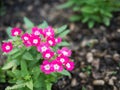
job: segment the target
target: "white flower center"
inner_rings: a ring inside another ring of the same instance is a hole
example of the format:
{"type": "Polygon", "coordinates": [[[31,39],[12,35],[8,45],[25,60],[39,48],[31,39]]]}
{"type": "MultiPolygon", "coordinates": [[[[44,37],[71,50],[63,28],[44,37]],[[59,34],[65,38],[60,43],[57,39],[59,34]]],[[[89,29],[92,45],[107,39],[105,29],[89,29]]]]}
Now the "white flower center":
{"type": "Polygon", "coordinates": [[[59,65],[55,64],[54,67],[54,69],[58,70],[59,69],[59,65]]]}
{"type": "Polygon", "coordinates": [[[49,70],[50,68],[50,64],[49,66],[48,64],[44,66],[45,70],[49,70]]]}
{"type": "Polygon", "coordinates": [[[44,56],[48,58],[51,56],[51,55],[49,53],[44,56]]]}
{"type": "Polygon", "coordinates": [[[18,34],[17,30],[15,33],[14,31],[14,35],[18,35],[18,34]]]}
{"type": "Polygon", "coordinates": [[[46,48],[48,47],[44,46],[41,48],[43,53],[45,51],[48,49],[46,48]]]}
{"type": "Polygon", "coordinates": [[[46,32],[46,33],[49,37],[51,34],[51,32],[46,32]]]}
{"type": "Polygon", "coordinates": [[[68,52],[64,51],[63,52],[64,55],[68,55],[68,52]]]}
{"type": "Polygon", "coordinates": [[[28,40],[28,37],[24,37],[24,40],[28,40]]]}
{"type": "Polygon", "coordinates": [[[51,46],[52,44],[54,43],[50,40],[48,41],[51,46]]]}
{"type": "Polygon", "coordinates": [[[36,32],[33,34],[38,35],[41,33],[39,31],[34,31],[36,32]]]}
{"type": "Polygon", "coordinates": [[[38,42],[37,38],[36,40],[35,38],[33,41],[34,44],[37,44],[38,42]]]}
{"type": "Polygon", "coordinates": [[[70,68],[70,64],[68,63],[65,65],[69,68],[70,68]]]}
{"type": "Polygon", "coordinates": [[[6,48],[6,50],[9,50],[10,48],[11,47],[7,45],[6,48]]]}
{"type": "Polygon", "coordinates": [[[65,60],[62,58],[59,60],[63,63],[65,60]]]}

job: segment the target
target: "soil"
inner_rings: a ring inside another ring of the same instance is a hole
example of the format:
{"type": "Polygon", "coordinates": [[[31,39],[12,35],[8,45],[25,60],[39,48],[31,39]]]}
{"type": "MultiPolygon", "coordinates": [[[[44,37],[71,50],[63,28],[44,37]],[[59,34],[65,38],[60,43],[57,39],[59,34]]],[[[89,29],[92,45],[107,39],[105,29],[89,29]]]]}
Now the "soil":
{"type": "MultiPolygon", "coordinates": [[[[120,12],[117,12],[113,13],[113,17],[111,20],[111,24],[108,28],[103,25],[97,25],[92,29],[88,29],[87,25],[79,22],[73,23],[68,20],[68,17],[72,15],[73,13],[70,9],[62,10],[57,10],[56,7],[66,1],[64,0],[2,0],[4,9],[4,14],[0,16],[0,41],[7,38],[5,31],[7,27],[12,26],[12,27],[17,26],[22,28],[26,28],[25,27],[23,23],[23,17],[25,16],[27,17],[37,25],[43,21],[45,20],[51,25],[55,27],[58,27],[67,24],[69,29],[71,30],[69,34],[66,36],[66,40],[71,44],[70,48],[72,49],[73,53],[71,58],[74,59],[75,63],[75,69],[71,72],[72,76],[72,78],[66,77],[61,78],[59,81],[52,86],[52,90],[120,90],[120,12]]],[[[0,52],[0,66],[4,62],[4,58],[1,54],[1,50],[0,52]]],[[[5,90],[1,87],[5,87],[7,85],[1,85],[0,83],[0,90],[5,90]]]]}

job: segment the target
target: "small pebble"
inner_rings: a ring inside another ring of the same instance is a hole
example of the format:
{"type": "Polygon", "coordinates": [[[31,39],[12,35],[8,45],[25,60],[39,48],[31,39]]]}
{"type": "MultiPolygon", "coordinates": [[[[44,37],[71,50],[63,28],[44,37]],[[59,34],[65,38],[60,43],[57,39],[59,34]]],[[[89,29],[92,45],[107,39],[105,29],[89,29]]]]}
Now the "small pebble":
{"type": "Polygon", "coordinates": [[[94,59],[93,58],[93,54],[90,52],[88,52],[86,56],[87,61],[88,63],[92,63],[94,59]]]}
{"type": "Polygon", "coordinates": [[[80,74],[79,72],[79,76],[83,79],[86,79],[87,77],[87,75],[86,74],[81,72],[80,74]]]}
{"type": "Polygon", "coordinates": [[[93,83],[93,85],[101,85],[101,86],[105,84],[104,80],[94,80],[93,83]]]}
{"type": "Polygon", "coordinates": [[[74,77],[71,82],[71,86],[73,87],[77,85],[77,81],[74,77]]]}

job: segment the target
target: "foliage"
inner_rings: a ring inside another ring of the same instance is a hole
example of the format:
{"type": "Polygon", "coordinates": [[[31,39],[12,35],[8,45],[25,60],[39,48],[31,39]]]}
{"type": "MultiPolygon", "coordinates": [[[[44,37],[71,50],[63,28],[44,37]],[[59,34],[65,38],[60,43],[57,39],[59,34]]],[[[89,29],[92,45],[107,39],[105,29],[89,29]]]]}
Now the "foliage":
{"type": "Polygon", "coordinates": [[[70,6],[75,13],[76,11],[76,14],[72,16],[71,16],[70,20],[73,21],[77,21],[81,20],[83,24],[84,23],[88,23],[88,27],[91,28],[96,24],[94,23],[103,23],[107,26],[111,25],[110,24],[110,20],[113,15],[112,16],[112,12],[120,10],[120,1],[118,0],[68,0],[66,3],[58,7],[59,8],[70,8],[70,6]]]}
{"type": "Polygon", "coordinates": [[[83,68],[82,67],[82,71],[88,73],[86,74],[90,75],[92,70],[92,67],[93,66],[89,65],[87,66],[83,68]]]}
{"type": "MultiPolygon", "coordinates": [[[[3,54],[8,56],[7,60],[5,64],[2,68],[2,71],[6,72],[8,78],[7,78],[9,83],[10,83],[14,86],[9,86],[4,90],[51,90],[52,84],[58,80],[62,75],[71,76],[69,72],[66,70],[65,69],[60,72],[58,71],[47,74],[44,73],[40,68],[40,66],[44,60],[41,53],[37,51],[35,46],[26,47],[23,43],[20,36],[11,36],[12,29],[10,26],[7,30],[8,36],[9,34],[9,39],[6,41],[11,42],[12,42],[13,46],[12,50],[9,52],[7,51],[4,53],[3,54]]],[[[65,25],[61,27],[57,29],[57,28],[54,29],[55,31],[56,36],[64,37],[70,31],[65,29],[68,27],[65,25]]],[[[27,27],[26,33],[31,33],[31,28],[35,26],[34,25],[29,19],[25,17],[24,20],[24,22],[27,27]]],[[[58,44],[54,47],[50,47],[53,49],[56,51],[56,50],[60,49],[61,46],[69,46],[69,42],[68,44],[64,39],[62,42],[58,44]]],[[[38,27],[43,29],[43,30],[48,27],[47,21],[46,23],[45,20],[42,24],[38,25],[38,27]]],[[[4,48],[9,49],[11,47],[6,47],[4,48]]],[[[18,30],[20,29],[16,28],[14,28],[18,30]]],[[[23,34],[23,31],[20,33],[23,34]]],[[[0,72],[1,74],[1,70],[0,68],[0,72]]],[[[8,43],[6,44],[10,45],[8,43]]],[[[1,75],[0,78],[1,80],[1,75]]],[[[6,42],[5,40],[4,42],[6,42]]],[[[1,47],[3,48],[5,47],[1,47]]]]}

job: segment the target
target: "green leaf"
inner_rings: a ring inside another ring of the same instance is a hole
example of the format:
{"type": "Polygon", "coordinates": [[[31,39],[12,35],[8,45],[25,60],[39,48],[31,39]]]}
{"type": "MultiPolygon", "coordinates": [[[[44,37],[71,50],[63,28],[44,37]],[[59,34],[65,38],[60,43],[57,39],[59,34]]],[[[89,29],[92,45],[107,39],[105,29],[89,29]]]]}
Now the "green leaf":
{"type": "Polygon", "coordinates": [[[11,33],[12,27],[8,27],[6,31],[6,32],[10,39],[11,37],[12,39],[11,33]]]}
{"type": "MultiPolygon", "coordinates": [[[[37,90],[46,90],[46,84],[45,84],[45,75],[42,72],[37,80],[34,81],[34,87],[37,88],[37,90]]],[[[36,89],[35,90],[36,90],[36,89]]]]}
{"type": "Polygon", "coordinates": [[[30,90],[33,90],[33,81],[31,80],[27,82],[26,85],[30,90]]]}
{"type": "Polygon", "coordinates": [[[47,90],[51,90],[52,88],[52,83],[47,82],[46,84],[47,88],[47,90]]]}
{"type": "Polygon", "coordinates": [[[106,26],[109,26],[110,24],[110,18],[104,18],[103,21],[106,26]]]}
{"type": "Polygon", "coordinates": [[[95,24],[94,21],[90,21],[89,23],[88,21],[88,26],[90,29],[93,28],[94,24],[95,24]]]}
{"type": "Polygon", "coordinates": [[[70,44],[64,41],[65,42],[61,42],[60,44],[57,45],[60,46],[70,46],[70,44]]]}
{"type": "Polygon", "coordinates": [[[56,30],[57,35],[58,34],[63,32],[67,27],[67,25],[64,25],[62,26],[56,30]]]}
{"type": "Polygon", "coordinates": [[[12,55],[20,51],[16,48],[15,48],[8,54],[11,55],[12,55]]]}
{"type": "Polygon", "coordinates": [[[82,90],[86,90],[87,89],[83,86],[82,85],[82,90]]]}
{"type": "Polygon", "coordinates": [[[45,20],[42,24],[38,25],[39,28],[43,28],[43,29],[49,26],[48,25],[48,24],[45,20]]]}
{"type": "Polygon", "coordinates": [[[34,59],[31,53],[27,52],[25,52],[25,53],[22,57],[23,59],[28,60],[34,60],[34,59]]]}
{"type": "Polygon", "coordinates": [[[64,37],[70,32],[70,30],[66,30],[60,34],[58,35],[63,38],[64,37]]]}
{"type": "Polygon", "coordinates": [[[18,65],[18,64],[17,60],[12,60],[12,61],[8,63],[4,66],[3,66],[2,70],[6,70],[18,65]]]}
{"type": "Polygon", "coordinates": [[[29,73],[27,69],[27,64],[25,60],[21,60],[21,68],[22,74],[23,76],[27,76],[29,73]]]}
{"type": "Polygon", "coordinates": [[[61,9],[71,7],[74,3],[71,1],[68,2],[57,7],[57,9],[61,9]]]}
{"type": "Polygon", "coordinates": [[[84,13],[94,13],[94,7],[90,6],[86,6],[82,8],[81,7],[81,12],[84,13]]]}
{"type": "Polygon", "coordinates": [[[27,28],[29,29],[33,27],[35,25],[31,22],[33,21],[31,21],[26,17],[24,17],[24,22],[27,28]]]}
{"type": "Polygon", "coordinates": [[[60,74],[71,77],[71,75],[68,71],[64,69],[62,72],[59,72],[60,74]]]}
{"type": "Polygon", "coordinates": [[[74,15],[70,17],[70,21],[75,22],[75,21],[79,21],[81,18],[81,16],[79,15],[74,15]]]}
{"type": "Polygon", "coordinates": [[[10,87],[9,85],[5,90],[17,90],[21,88],[25,87],[25,83],[21,83],[23,84],[15,85],[10,87]]]}

